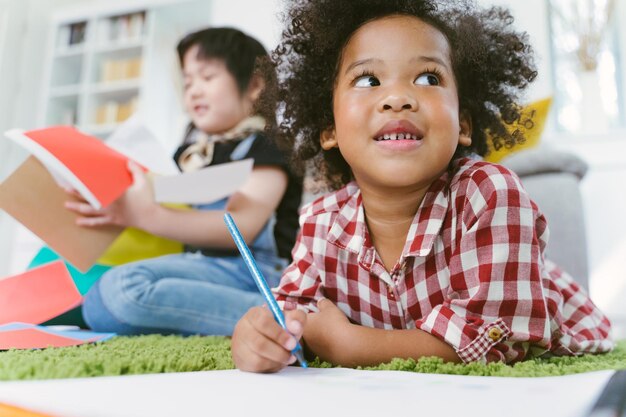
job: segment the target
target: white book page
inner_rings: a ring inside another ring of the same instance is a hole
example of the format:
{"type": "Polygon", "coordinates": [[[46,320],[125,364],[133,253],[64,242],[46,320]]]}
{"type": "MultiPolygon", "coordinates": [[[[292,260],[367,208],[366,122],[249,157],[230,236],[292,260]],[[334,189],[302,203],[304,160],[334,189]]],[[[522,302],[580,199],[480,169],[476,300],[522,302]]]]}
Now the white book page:
{"type": "Polygon", "coordinates": [[[175,162],[155,136],[150,130],[142,121],[138,115],[134,115],[123,123],[106,139],[105,144],[114,149],[147,168],[151,172],[162,175],[174,175],[180,172],[175,162]]]}

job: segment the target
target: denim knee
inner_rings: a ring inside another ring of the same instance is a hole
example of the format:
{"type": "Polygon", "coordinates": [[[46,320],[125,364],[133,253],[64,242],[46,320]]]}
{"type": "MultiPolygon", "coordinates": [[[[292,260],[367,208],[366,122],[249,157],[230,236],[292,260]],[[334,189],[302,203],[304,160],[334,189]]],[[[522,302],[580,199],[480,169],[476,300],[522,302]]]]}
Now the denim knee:
{"type": "Polygon", "coordinates": [[[84,320],[92,330],[102,332],[113,332],[125,334],[129,332],[132,327],[118,320],[105,306],[100,291],[100,281],[97,281],[90,289],[84,298],[82,311],[84,320]]]}
{"type": "MultiPolygon", "coordinates": [[[[125,322],[123,317],[116,317],[106,305],[104,301],[100,286],[102,281],[102,278],[93,285],[84,297],[82,309],[83,318],[87,325],[93,330],[99,332],[113,332],[122,335],[128,335],[151,334],[155,333],[164,334],[170,334],[174,333],[186,335],[191,333],[182,331],[178,331],[166,328],[156,327],[136,326],[125,322]]],[[[106,273],[103,278],[106,279],[106,273]]]]}

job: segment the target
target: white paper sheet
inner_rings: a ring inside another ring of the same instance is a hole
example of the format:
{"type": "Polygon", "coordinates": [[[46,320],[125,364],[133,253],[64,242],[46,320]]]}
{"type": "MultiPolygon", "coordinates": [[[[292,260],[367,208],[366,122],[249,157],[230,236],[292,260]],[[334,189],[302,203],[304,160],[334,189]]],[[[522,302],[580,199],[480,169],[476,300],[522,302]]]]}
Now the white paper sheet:
{"type": "Polygon", "coordinates": [[[63,417],[107,417],[236,416],[273,417],[287,415],[302,417],[342,416],[381,417],[389,416],[486,417],[584,417],[613,371],[605,371],[558,377],[536,378],[503,378],[421,374],[393,371],[360,371],[348,369],[305,369],[291,367],[277,374],[253,374],[236,371],[221,371],[27,382],[0,382],[0,400],[63,417]]]}
{"type": "Polygon", "coordinates": [[[252,171],[253,159],[247,159],[204,168],[196,171],[169,176],[156,176],[153,182],[154,186],[155,200],[160,203],[207,204],[231,195],[242,186],[252,171]]]}
{"type": "Polygon", "coordinates": [[[107,145],[146,167],[150,171],[159,175],[155,176],[153,183],[156,201],[160,203],[207,204],[228,196],[235,192],[244,182],[248,177],[252,169],[253,159],[248,159],[206,168],[193,172],[181,174],[174,161],[151,131],[145,126],[139,116],[135,115],[120,125],[106,141],[107,145]]]}

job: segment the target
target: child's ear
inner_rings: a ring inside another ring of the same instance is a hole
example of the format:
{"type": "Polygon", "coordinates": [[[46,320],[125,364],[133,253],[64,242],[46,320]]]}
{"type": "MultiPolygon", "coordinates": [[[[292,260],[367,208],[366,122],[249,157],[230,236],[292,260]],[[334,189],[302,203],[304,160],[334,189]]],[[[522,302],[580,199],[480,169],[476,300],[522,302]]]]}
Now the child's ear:
{"type": "Polygon", "coordinates": [[[265,80],[261,76],[255,75],[251,78],[248,87],[247,94],[252,103],[255,103],[260,96],[262,92],[265,87],[265,80]]]}
{"type": "Polygon", "coordinates": [[[471,118],[467,112],[463,111],[459,117],[459,144],[467,147],[471,146],[472,142],[471,136],[472,132],[472,125],[471,118]]]}
{"type": "Polygon", "coordinates": [[[321,133],[320,138],[320,142],[322,149],[327,150],[338,147],[334,128],[328,128],[321,133]]]}

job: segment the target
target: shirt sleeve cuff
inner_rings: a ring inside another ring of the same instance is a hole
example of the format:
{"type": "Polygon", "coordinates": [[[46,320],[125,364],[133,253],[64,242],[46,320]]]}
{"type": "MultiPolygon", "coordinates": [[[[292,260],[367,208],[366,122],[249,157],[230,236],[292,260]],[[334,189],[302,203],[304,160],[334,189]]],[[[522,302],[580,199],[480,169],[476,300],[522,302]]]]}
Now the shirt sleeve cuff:
{"type": "MultiPolygon", "coordinates": [[[[494,345],[505,341],[512,333],[508,326],[504,322],[502,318],[498,318],[497,320],[479,328],[477,336],[462,348],[457,349],[457,353],[462,361],[465,363],[478,362],[487,362],[487,355],[494,345]]],[[[500,359],[505,360],[504,355],[500,359]]]]}
{"type": "Polygon", "coordinates": [[[491,348],[505,341],[511,336],[512,332],[503,319],[499,318],[492,322],[471,323],[465,318],[458,315],[450,308],[440,306],[423,319],[416,322],[416,327],[442,340],[454,348],[463,363],[482,362],[497,360],[506,361],[504,353],[491,348]]]}

